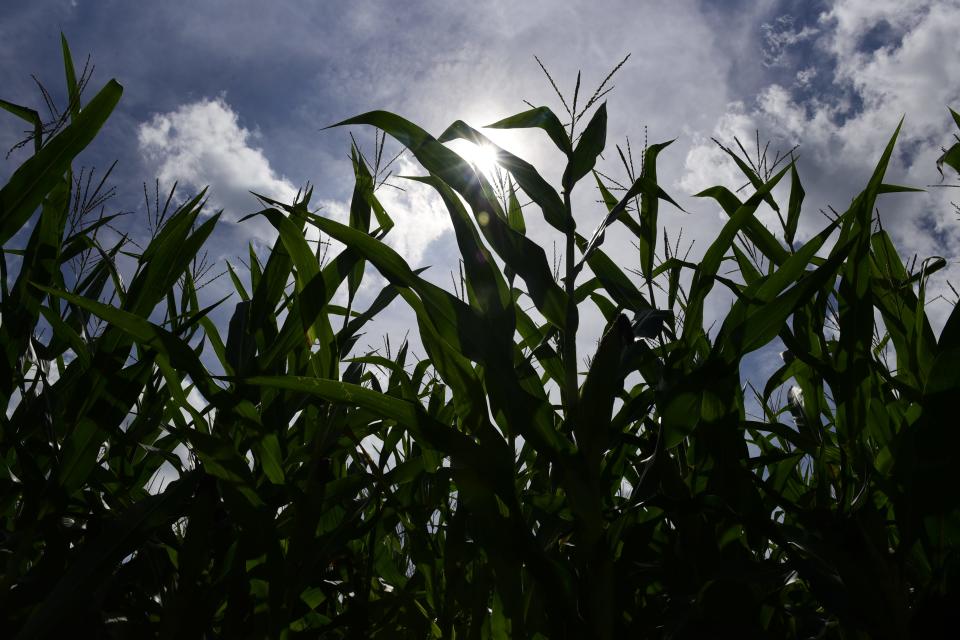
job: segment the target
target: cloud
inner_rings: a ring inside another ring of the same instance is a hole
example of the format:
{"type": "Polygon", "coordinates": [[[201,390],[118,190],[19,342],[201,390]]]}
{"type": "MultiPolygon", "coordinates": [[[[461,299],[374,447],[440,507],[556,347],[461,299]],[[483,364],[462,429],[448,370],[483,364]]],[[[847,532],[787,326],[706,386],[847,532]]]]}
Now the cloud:
{"type": "MultiPolygon", "coordinates": [[[[263,151],[255,145],[257,134],[240,125],[239,114],[221,97],[184,104],[170,112],[155,115],[138,127],[138,145],[144,160],[152,166],[162,183],[171,184],[175,181],[195,191],[209,185],[211,201],[216,208],[225,207],[225,220],[233,221],[256,209],[257,204],[249,192],[253,191],[282,202],[291,202],[298,191],[290,180],[277,174],[263,151]]],[[[385,185],[377,194],[396,224],[386,241],[413,264],[419,263],[428,245],[450,228],[448,215],[432,188],[412,181],[390,180],[397,188],[385,185]]],[[[349,204],[334,200],[323,200],[318,203],[322,214],[344,222],[348,218],[349,204]]],[[[416,173],[420,170],[408,159],[400,158],[395,171],[403,176],[416,173]]],[[[257,237],[263,230],[253,225],[249,232],[257,237]]],[[[308,239],[315,239],[316,234],[308,231],[308,239]]]]}
{"type": "MultiPolygon", "coordinates": [[[[819,24],[831,27],[821,35],[821,46],[832,53],[834,92],[805,97],[776,82],[763,86],[752,103],[734,102],[714,123],[712,134],[726,141],[760,127],[762,133],[787,143],[802,143],[802,154],[815,164],[824,164],[837,177],[836,171],[859,173],[873,166],[901,116],[906,114],[907,122],[899,143],[906,149],[917,149],[922,142],[931,147],[927,154],[912,153],[898,168],[929,175],[928,156],[938,154],[940,141],[950,136],[949,120],[945,106],[960,101],[960,68],[954,62],[960,54],[960,43],[953,37],[960,24],[960,3],[909,2],[885,3],[839,0],[830,11],[820,16],[819,24]],[[878,20],[892,24],[889,44],[865,52],[856,44],[878,20]],[[847,89],[857,98],[851,103],[847,89]]],[[[721,180],[725,177],[718,169],[710,171],[696,162],[705,155],[705,135],[688,152],[683,181],[690,182],[691,176],[709,173],[721,180]]],[[[808,68],[796,72],[797,85],[807,85],[817,75],[808,68]]]]}
{"type": "Polygon", "coordinates": [[[298,190],[288,179],[277,175],[262,150],[253,145],[257,135],[240,125],[238,115],[222,96],[184,104],[172,111],[155,115],[148,121],[140,124],[137,131],[139,149],[144,160],[153,167],[160,182],[172,185],[175,181],[191,189],[198,190],[209,185],[211,203],[225,209],[225,220],[235,220],[255,209],[256,204],[249,192],[253,191],[283,202],[291,202],[298,190]]]}
{"type": "Polygon", "coordinates": [[[795,27],[795,19],[790,15],[781,15],[771,23],[763,23],[760,28],[763,37],[764,45],[761,51],[762,63],[768,67],[774,67],[785,66],[790,47],[799,43],[810,39],[819,33],[819,29],[809,26],[805,26],[799,29],[795,27]]]}
{"type": "MultiPolygon", "coordinates": [[[[659,174],[666,187],[692,215],[685,218],[665,207],[660,218],[674,237],[681,224],[698,251],[708,246],[724,218],[714,203],[685,196],[718,182],[741,186],[730,164],[708,138],[752,140],[756,127],[781,150],[801,141],[801,172],[808,194],[801,236],[821,222],[816,210],[830,203],[842,208],[863,184],[901,113],[909,115],[900,147],[909,153],[891,167],[891,178],[921,184],[938,180],[924,154],[937,155],[953,129],[944,105],[958,103],[950,93],[958,86],[955,39],[945,38],[957,25],[957,0],[843,0],[809,3],[781,0],[728,5],[691,0],[652,4],[642,12],[625,0],[613,0],[601,11],[585,0],[554,7],[542,1],[519,4],[492,0],[462,5],[426,0],[399,14],[385,2],[355,3],[332,10],[304,10],[300,3],[282,0],[268,11],[253,11],[253,0],[238,0],[246,12],[218,0],[194,9],[199,18],[184,26],[176,1],[108,16],[96,2],[70,18],[55,0],[38,0],[45,10],[18,9],[1,27],[0,47],[45,63],[48,77],[61,77],[55,39],[40,38],[51,14],[63,20],[76,52],[92,51],[100,72],[119,77],[127,89],[111,127],[133,121],[133,150],[125,147],[130,128],[118,128],[110,153],[136,153],[148,161],[143,177],[179,178],[193,189],[211,183],[213,200],[232,220],[257,208],[247,188],[284,198],[309,179],[317,185],[315,198],[340,203],[327,209],[341,216],[352,186],[346,129],[318,133],[319,127],[371,109],[388,108],[436,134],[458,117],[479,126],[526,108],[520,99],[559,108],[552,89],[531,57],[538,54],[568,96],[581,68],[584,90],[592,88],[628,50],[634,54],[617,77],[609,106],[608,155],[602,169],[617,172],[614,144],[631,134],[635,149],[645,124],[653,143],[684,134],[660,159],[659,174]],[[206,118],[223,125],[224,139],[217,138],[206,118]],[[544,11],[552,12],[551,29],[543,30],[544,11]],[[218,30],[202,28],[216,17],[218,30]],[[230,99],[201,99],[221,92],[230,99]]],[[[411,263],[433,264],[443,274],[456,263],[453,242],[438,242],[447,219],[426,187],[406,185],[407,193],[380,193],[398,224],[388,238],[411,263]]],[[[955,223],[948,198],[945,207],[902,196],[913,208],[888,224],[917,247],[931,224],[948,232],[955,223]]],[[[563,161],[540,132],[508,132],[512,150],[534,164],[551,183],[559,181],[563,161]]],[[[586,185],[573,193],[580,228],[593,229],[603,211],[586,185]]],[[[614,260],[630,265],[637,252],[624,237],[610,237],[606,248],[614,260]]],[[[533,211],[527,231],[550,251],[552,233],[533,211]]],[[[250,233],[246,222],[221,244],[240,254],[250,233]]],[[[0,73],[10,92],[18,75],[11,68],[0,73]]]]}
{"type": "MultiPolygon", "coordinates": [[[[449,215],[435,190],[424,184],[408,180],[396,179],[389,182],[400,188],[383,187],[377,192],[378,198],[396,225],[387,236],[386,241],[403,256],[414,267],[418,266],[430,244],[452,228],[449,215]]],[[[409,175],[422,174],[423,170],[404,156],[398,160],[396,173],[400,175],[409,175]]]]}
{"type": "Polygon", "coordinates": [[[802,88],[809,86],[810,82],[817,77],[817,71],[815,67],[808,67],[799,71],[796,74],[795,86],[802,88]]]}
{"type": "MultiPolygon", "coordinates": [[[[864,38],[881,26],[900,35],[915,29],[927,18],[930,11],[935,5],[947,6],[956,4],[955,0],[938,1],[924,0],[837,0],[829,11],[821,15],[819,21],[823,25],[832,25],[833,36],[829,43],[829,48],[834,51],[839,58],[850,59],[862,47],[864,38]]],[[[889,44],[895,47],[895,41],[889,44]]]]}
{"type": "MultiPolygon", "coordinates": [[[[864,185],[901,117],[907,117],[887,173],[887,181],[921,186],[937,181],[934,163],[942,144],[949,143],[954,128],[945,106],[960,103],[960,42],[954,37],[960,25],[960,2],[865,2],[861,0],[840,0],[819,18],[818,46],[828,53],[832,69],[831,90],[811,95],[773,81],[762,88],[751,103],[734,102],[717,118],[710,133],[725,143],[733,143],[733,136],[753,140],[755,128],[774,141],[770,148],[789,149],[794,143],[801,143],[799,168],[808,195],[805,210],[813,210],[801,217],[801,237],[817,228],[823,220],[814,212],[830,204],[842,211],[864,185]],[[877,36],[877,24],[884,24],[883,37],[877,36]]],[[[960,247],[960,237],[948,189],[932,189],[928,194],[881,198],[878,202],[881,218],[904,254],[955,256],[960,247]]],[[[701,187],[717,183],[738,187],[731,164],[704,133],[699,133],[687,154],[681,185],[701,187]]],[[[957,265],[951,265],[944,276],[955,280],[960,273],[957,265]]],[[[942,278],[929,297],[947,292],[942,278]]],[[[831,71],[825,64],[820,73],[831,71]]]]}
{"type": "Polygon", "coordinates": [[[724,143],[732,143],[734,138],[745,141],[752,139],[754,119],[747,111],[745,104],[741,101],[735,101],[728,104],[726,111],[716,122],[710,136],[699,133],[694,134],[694,139],[685,159],[684,172],[679,181],[679,185],[685,192],[694,193],[714,184],[723,184],[729,187],[740,180],[740,174],[730,161],[729,156],[710,139],[711,136],[724,143]]]}

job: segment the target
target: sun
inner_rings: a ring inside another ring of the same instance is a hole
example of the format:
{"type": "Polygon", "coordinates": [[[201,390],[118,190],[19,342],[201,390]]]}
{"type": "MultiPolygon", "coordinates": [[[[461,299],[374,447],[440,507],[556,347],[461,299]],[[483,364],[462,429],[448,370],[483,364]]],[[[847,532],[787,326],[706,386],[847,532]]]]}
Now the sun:
{"type": "Polygon", "coordinates": [[[475,167],[490,180],[495,174],[497,164],[497,151],[492,145],[484,144],[476,144],[464,141],[464,144],[458,146],[457,152],[462,158],[475,167]]]}

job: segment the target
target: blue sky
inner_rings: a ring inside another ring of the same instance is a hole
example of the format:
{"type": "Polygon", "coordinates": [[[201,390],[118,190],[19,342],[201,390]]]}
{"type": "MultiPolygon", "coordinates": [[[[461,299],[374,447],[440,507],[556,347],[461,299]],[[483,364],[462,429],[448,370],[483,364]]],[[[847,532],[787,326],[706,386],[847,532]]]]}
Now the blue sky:
{"type": "MultiPolygon", "coordinates": [[[[194,1],[144,2],[35,0],[6,6],[0,29],[0,94],[10,102],[40,105],[31,72],[50,87],[63,105],[59,31],[66,33],[79,67],[89,53],[96,67],[88,97],[112,76],[125,85],[124,97],[102,135],[81,161],[103,168],[118,159],[116,209],[142,211],[142,184],[160,177],[162,189],[179,179],[184,195],[210,184],[212,205],[225,208],[225,223],[210,244],[214,259],[244,255],[247,241],[269,241],[269,231],[256,224],[233,222],[258,208],[247,189],[285,198],[309,180],[329,215],[342,215],[351,187],[348,131],[321,127],[373,108],[397,112],[437,135],[457,118],[478,126],[525,109],[524,100],[561,109],[533,56],[543,59],[564,92],[570,92],[579,69],[585,86],[592,89],[627,52],[633,55],[613,81],[617,88],[608,96],[610,150],[627,137],[641,145],[646,124],[651,142],[679,138],[660,158],[661,183],[690,213],[684,216],[666,207],[661,219],[674,236],[683,225],[685,239],[695,241],[693,256],[705,250],[724,220],[713,204],[689,196],[712,184],[741,185],[734,169],[709,138],[752,140],[757,127],[773,149],[785,150],[800,142],[800,171],[808,196],[799,236],[812,235],[824,222],[818,210],[830,205],[842,211],[863,185],[902,114],[907,114],[899,153],[887,181],[924,186],[939,181],[934,162],[954,130],[946,106],[960,107],[960,2],[908,0],[674,2],[392,2],[194,1]]],[[[904,252],[946,256],[951,263],[945,275],[957,283],[960,236],[949,189],[933,189],[928,195],[887,197],[879,212],[904,252]]],[[[455,249],[443,209],[424,191],[411,187],[382,194],[398,224],[389,241],[416,266],[431,264],[436,281],[447,284],[455,249]]],[[[491,136],[557,180],[563,165],[539,135],[524,133],[491,136]]],[[[575,203],[580,227],[589,232],[600,218],[594,194],[584,187],[575,203]]],[[[604,248],[628,267],[637,254],[624,237],[614,233],[604,248]]],[[[0,126],[0,147],[10,148],[21,136],[19,123],[11,117],[0,126]]],[[[382,330],[402,333],[410,318],[393,309],[382,330]]],[[[530,216],[531,231],[549,247],[553,237],[544,224],[530,216]]],[[[17,152],[0,164],[0,177],[6,177],[25,155],[17,152]]],[[[620,177],[615,153],[607,153],[601,169],[620,177]]],[[[600,330],[598,318],[588,321],[585,340],[600,330]]],[[[353,130],[370,149],[372,131],[353,130]]],[[[417,166],[403,160],[401,171],[417,174],[417,166]]],[[[128,219],[133,229],[146,227],[135,214],[128,219]]],[[[935,318],[949,307],[930,307],[935,318]]],[[[933,292],[948,291],[941,280],[933,292]]]]}

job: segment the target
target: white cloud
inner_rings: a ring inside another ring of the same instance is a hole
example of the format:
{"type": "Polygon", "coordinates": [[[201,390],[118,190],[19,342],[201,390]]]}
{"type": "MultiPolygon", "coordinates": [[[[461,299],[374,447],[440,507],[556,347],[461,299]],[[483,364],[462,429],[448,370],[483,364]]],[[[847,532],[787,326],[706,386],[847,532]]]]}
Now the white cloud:
{"type": "Polygon", "coordinates": [[[926,18],[929,10],[935,5],[956,5],[955,0],[837,0],[829,11],[820,16],[820,23],[824,25],[833,25],[834,36],[828,46],[841,58],[849,58],[854,56],[861,38],[878,25],[885,24],[896,32],[903,33],[913,29],[926,18]]]}
{"type": "Polygon", "coordinates": [[[808,67],[797,72],[795,82],[795,86],[802,87],[807,87],[810,83],[817,75],[817,71],[815,67],[808,67]]]}
{"type": "MultiPolygon", "coordinates": [[[[842,210],[864,185],[901,116],[906,115],[905,125],[898,140],[898,149],[887,171],[887,181],[922,186],[936,181],[934,162],[955,128],[945,107],[960,104],[960,43],[955,36],[960,25],[960,2],[839,0],[819,21],[824,31],[819,43],[835,61],[834,82],[839,91],[797,103],[788,88],[774,82],[761,90],[752,104],[733,103],[715,122],[711,133],[725,143],[759,128],[762,136],[781,142],[781,149],[800,142],[800,170],[807,193],[807,208],[814,211],[802,217],[801,236],[821,224],[815,209],[831,204],[842,210]],[[862,46],[862,41],[877,24],[885,25],[889,42],[869,47],[862,46]],[[860,105],[853,112],[846,96],[852,93],[860,98],[860,105]]],[[[882,220],[905,255],[956,255],[960,242],[950,190],[940,189],[921,195],[882,198],[878,203],[882,220]]],[[[717,183],[731,184],[732,165],[703,133],[688,151],[682,185],[701,187],[717,183]]],[[[945,274],[955,281],[960,271],[955,264],[945,274]]],[[[930,297],[947,290],[941,279],[930,297]]]]}
{"type": "MultiPolygon", "coordinates": [[[[736,103],[715,121],[713,134],[722,137],[731,133],[730,121],[750,121],[740,129],[759,127],[765,134],[803,143],[802,150],[806,157],[832,167],[873,167],[901,115],[907,114],[907,124],[900,142],[929,141],[936,151],[933,141],[950,136],[945,105],[960,103],[960,67],[954,63],[960,56],[960,43],[954,36],[960,25],[960,2],[934,2],[927,0],[884,2],[857,0],[839,0],[831,11],[819,17],[821,25],[832,25],[832,31],[821,39],[836,62],[834,82],[839,88],[849,87],[861,97],[862,109],[850,115],[845,92],[814,98],[801,105],[794,101],[789,90],[779,84],[770,84],[759,92],[755,102],[745,110],[742,104],[736,103]],[[881,47],[874,51],[859,51],[857,42],[881,20],[901,35],[899,46],[881,47]]],[[[688,156],[687,175],[697,170],[692,161],[704,152],[695,145],[688,156]]],[[[796,75],[800,84],[807,83],[812,77],[807,68],[796,75]]]]}
{"type": "Polygon", "coordinates": [[[763,65],[770,67],[776,67],[785,65],[787,55],[792,46],[816,36],[820,32],[817,28],[806,26],[801,29],[795,29],[795,19],[789,15],[778,16],[772,23],[763,23],[760,28],[763,37],[764,45],[761,52],[763,65]]]}
{"type": "MultiPolygon", "coordinates": [[[[297,190],[290,180],[278,175],[262,150],[253,145],[257,135],[240,125],[238,115],[222,97],[185,104],[170,112],[156,115],[138,127],[139,148],[144,158],[154,166],[161,182],[171,184],[176,181],[194,190],[210,185],[211,202],[217,207],[225,207],[225,220],[235,220],[256,209],[257,204],[249,192],[253,191],[283,202],[292,202],[297,190]]],[[[448,214],[432,189],[419,183],[395,179],[390,181],[404,190],[387,186],[378,191],[378,196],[396,224],[385,240],[414,265],[418,264],[429,244],[450,228],[448,214]]],[[[332,200],[319,201],[321,214],[342,221],[348,218],[348,204],[332,200]]],[[[400,175],[423,172],[406,158],[400,158],[396,170],[400,175]]],[[[254,224],[249,232],[258,237],[263,230],[254,224]]],[[[308,231],[308,239],[315,239],[317,233],[308,231]]]]}
{"type": "Polygon", "coordinates": [[[176,181],[190,189],[197,190],[209,185],[211,201],[215,206],[225,208],[226,220],[235,220],[256,209],[256,203],[248,191],[253,191],[283,202],[291,202],[298,189],[287,179],[277,175],[262,151],[253,144],[256,135],[240,125],[238,115],[222,97],[184,104],[170,112],[155,115],[138,127],[138,140],[140,152],[146,161],[155,167],[157,177],[164,183],[171,184],[176,181]]]}
{"type": "MultiPolygon", "coordinates": [[[[925,142],[932,148],[927,155],[936,155],[938,142],[949,137],[950,125],[945,106],[960,103],[960,67],[953,62],[960,57],[960,43],[954,36],[960,25],[960,2],[937,2],[914,0],[907,2],[866,2],[862,0],[841,0],[819,19],[822,25],[832,25],[833,31],[822,40],[836,61],[834,85],[851,88],[861,98],[862,107],[853,114],[843,91],[797,103],[786,87],[775,83],[763,87],[752,106],[734,102],[715,122],[712,134],[722,139],[759,127],[764,134],[792,142],[801,142],[804,156],[833,170],[845,167],[856,172],[873,166],[901,116],[907,115],[907,124],[900,139],[902,145],[925,142]],[[899,46],[880,47],[874,51],[859,51],[857,42],[880,21],[887,22],[899,37],[899,46]]],[[[705,170],[695,161],[704,155],[704,135],[688,154],[683,184],[705,170]]],[[[921,154],[905,169],[918,169],[916,177],[929,176],[929,158],[921,154]]],[[[817,72],[808,68],[796,74],[798,84],[807,84],[817,72]]],[[[711,175],[722,179],[715,171],[711,175]]]]}
{"type": "Polygon", "coordinates": [[[847,0],[839,3],[830,15],[838,20],[837,32],[832,41],[837,61],[837,82],[850,82],[863,98],[863,111],[844,124],[841,133],[849,151],[875,153],[882,147],[883,141],[880,131],[890,131],[902,114],[907,114],[911,137],[920,138],[942,135],[946,112],[944,106],[960,101],[960,67],[955,63],[960,55],[960,43],[955,36],[960,24],[960,2],[924,2],[902,3],[887,7],[868,7],[858,0],[847,0]],[[866,20],[885,20],[904,33],[899,47],[885,47],[869,53],[855,50],[852,45],[863,32],[866,20]],[[907,14],[902,9],[903,4],[917,5],[907,14]]]}
{"type": "Polygon", "coordinates": [[[709,137],[713,137],[722,142],[732,144],[735,137],[742,141],[748,141],[754,138],[754,117],[748,113],[743,102],[737,101],[728,104],[726,112],[718,119],[710,136],[694,132],[692,143],[685,159],[684,172],[678,184],[686,193],[695,193],[712,185],[719,184],[734,188],[739,187],[742,182],[741,175],[724,151],[717,146],[709,137]]]}
{"type": "MultiPolygon", "coordinates": [[[[408,180],[393,179],[389,181],[404,190],[385,186],[377,192],[378,198],[396,225],[387,236],[386,242],[399,252],[415,268],[419,265],[429,244],[451,229],[449,215],[435,190],[424,184],[408,180]]],[[[409,175],[422,174],[423,170],[408,159],[403,157],[398,160],[397,171],[398,175],[409,175]]]]}

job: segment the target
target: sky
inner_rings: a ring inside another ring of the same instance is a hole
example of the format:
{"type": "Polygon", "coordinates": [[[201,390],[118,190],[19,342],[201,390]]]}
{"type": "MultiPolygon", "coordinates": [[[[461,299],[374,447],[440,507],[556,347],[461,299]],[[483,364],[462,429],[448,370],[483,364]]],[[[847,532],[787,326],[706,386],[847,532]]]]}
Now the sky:
{"type": "MultiPolygon", "coordinates": [[[[349,132],[370,152],[374,133],[364,127],[324,129],[327,125],[376,108],[398,113],[437,136],[457,118],[478,127],[526,109],[525,101],[563,110],[534,56],[543,61],[562,92],[569,96],[579,70],[585,90],[592,90],[627,53],[632,55],[611,81],[615,88],[608,96],[608,150],[598,167],[613,177],[624,178],[613,144],[676,141],[659,156],[659,181],[687,213],[663,205],[660,219],[674,239],[683,229],[683,245],[693,242],[692,259],[703,253],[726,219],[715,203],[692,195],[716,183],[735,188],[743,184],[732,163],[710,138],[729,144],[770,140],[770,154],[800,145],[798,169],[807,194],[798,239],[808,238],[827,224],[820,209],[844,210],[863,187],[902,115],[906,120],[886,182],[923,186],[940,183],[935,161],[957,130],[946,107],[960,107],[960,0],[879,0],[643,1],[407,2],[203,1],[35,0],[8,4],[0,28],[0,98],[27,105],[42,105],[32,73],[64,104],[59,34],[65,32],[79,68],[88,55],[95,67],[87,98],[112,77],[125,87],[120,105],[80,163],[102,170],[117,159],[115,209],[133,212],[127,223],[135,233],[146,231],[142,185],[159,179],[162,191],[177,181],[182,198],[210,185],[210,210],[224,208],[223,222],[207,246],[215,263],[245,255],[248,241],[262,249],[272,236],[263,222],[238,220],[259,208],[249,190],[287,201],[308,181],[324,214],[343,219],[352,187],[349,132]]],[[[905,255],[944,256],[949,265],[931,284],[931,296],[955,298],[945,282],[960,282],[960,221],[951,202],[960,192],[936,187],[923,194],[885,196],[878,204],[880,218],[905,255]]],[[[405,191],[387,187],[378,194],[397,223],[387,240],[415,267],[430,265],[433,280],[446,285],[457,254],[446,212],[426,188],[394,179],[405,191]]],[[[541,132],[494,132],[490,138],[533,163],[555,185],[563,171],[561,159],[541,132]]],[[[589,234],[603,215],[593,188],[574,192],[575,216],[582,233],[589,234]]],[[[624,234],[610,233],[603,249],[624,266],[637,266],[637,253],[624,234]]],[[[395,304],[376,329],[395,338],[414,326],[409,314],[395,304]]],[[[0,123],[0,148],[9,149],[23,136],[19,122],[10,117],[0,123]]],[[[539,215],[527,215],[529,231],[550,250],[555,237],[539,215]]],[[[0,163],[0,179],[5,179],[26,156],[21,149],[0,163]]],[[[597,338],[602,322],[595,312],[585,320],[584,344],[597,338]]],[[[935,300],[927,311],[941,325],[952,306],[935,300]]],[[[721,318],[728,302],[719,294],[704,320],[721,318]]],[[[753,365],[768,373],[780,364],[768,353],[753,365]]],[[[404,175],[424,172],[405,156],[396,167],[404,175]]],[[[231,285],[224,277],[209,287],[211,300],[231,285]]],[[[772,226],[776,215],[763,209],[757,214],[772,226]]]]}

